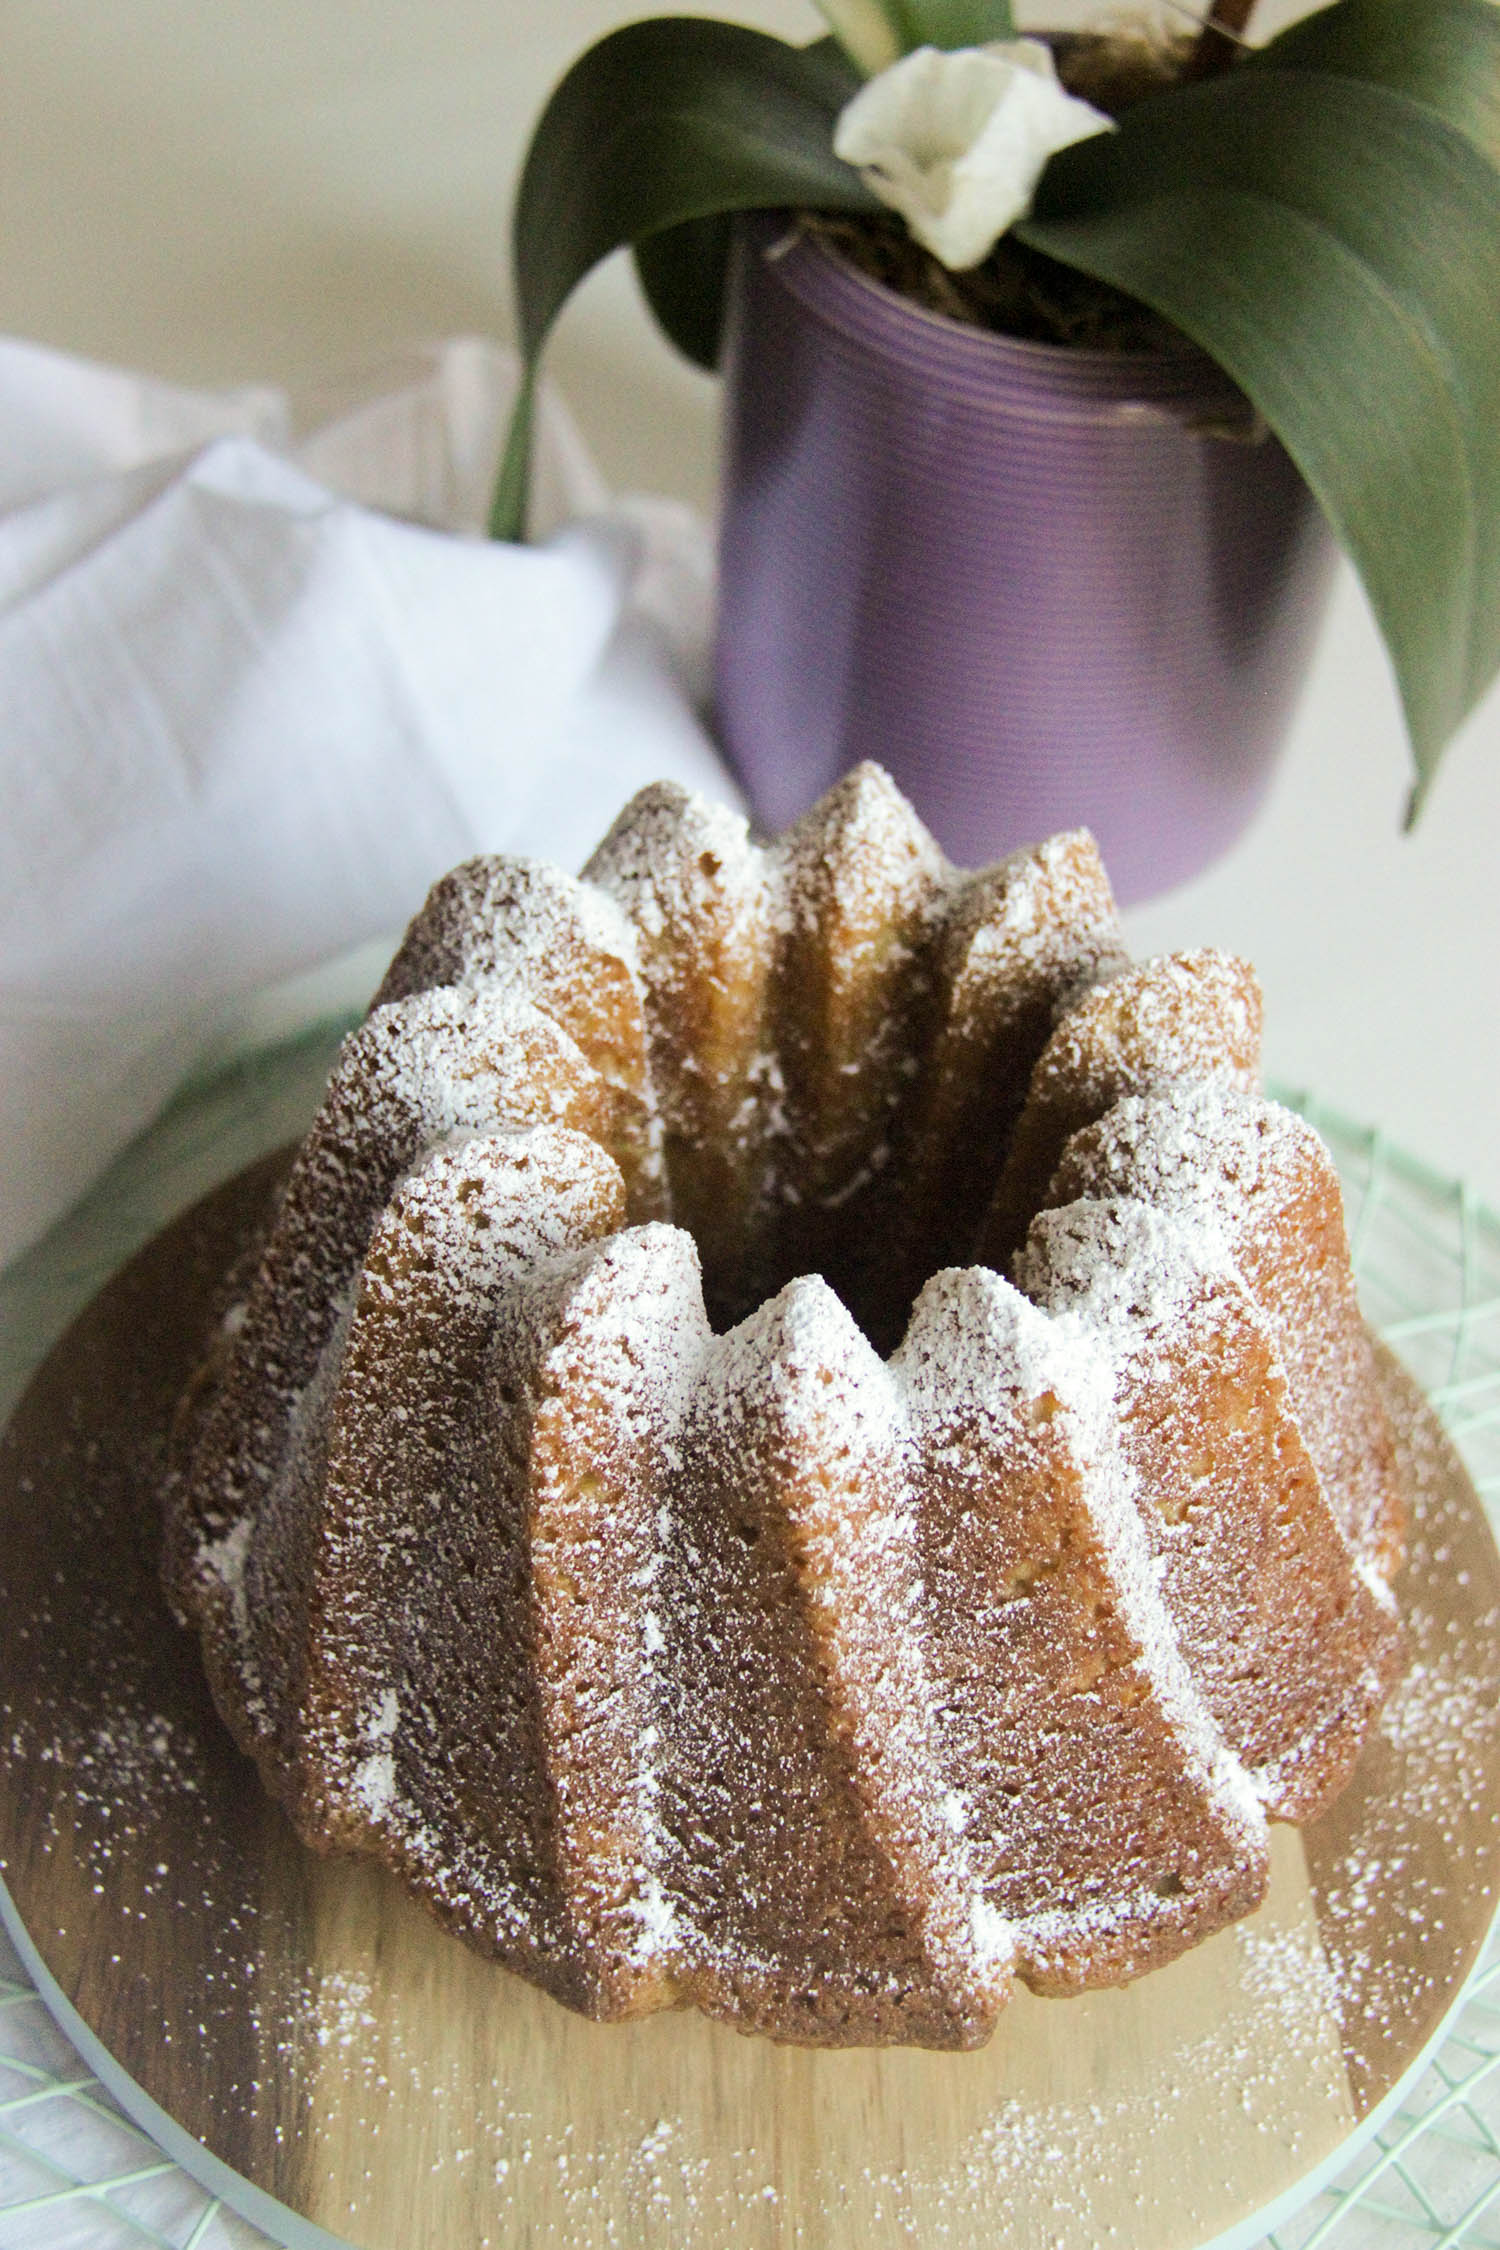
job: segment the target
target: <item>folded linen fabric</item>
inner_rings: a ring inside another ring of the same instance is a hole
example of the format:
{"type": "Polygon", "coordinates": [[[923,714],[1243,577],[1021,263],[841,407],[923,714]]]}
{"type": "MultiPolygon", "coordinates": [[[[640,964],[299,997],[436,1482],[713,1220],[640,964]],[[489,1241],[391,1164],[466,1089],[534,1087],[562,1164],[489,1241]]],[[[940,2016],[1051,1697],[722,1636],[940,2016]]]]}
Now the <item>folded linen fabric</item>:
{"type": "MultiPolygon", "coordinates": [[[[463,342],[435,352],[308,432],[277,393],[185,393],[16,344],[0,345],[0,1108],[0,1263],[35,1239],[159,1107],[244,996],[399,926],[441,869],[477,849],[520,849],[576,865],[618,802],[660,774],[732,799],[734,792],[673,670],[651,608],[704,606],[701,537],[672,517],[607,507],[524,550],[452,534],[470,528],[515,374],[506,354],[463,342]],[[338,496],[307,468],[317,466],[378,508],[338,496]]],[[[545,417],[547,506],[553,522],[608,499],[577,434],[554,402],[545,417]]]]}

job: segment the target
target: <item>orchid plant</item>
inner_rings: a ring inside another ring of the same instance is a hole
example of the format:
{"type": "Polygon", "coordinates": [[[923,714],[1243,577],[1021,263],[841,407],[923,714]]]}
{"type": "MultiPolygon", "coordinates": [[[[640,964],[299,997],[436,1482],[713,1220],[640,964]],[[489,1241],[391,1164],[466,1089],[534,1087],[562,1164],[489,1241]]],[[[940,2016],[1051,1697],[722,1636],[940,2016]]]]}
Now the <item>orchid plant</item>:
{"type": "Polygon", "coordinates": [[[597,43],[567,74],[544,109],[525,162],[514,220],[517,298],[525,377],[491,517],[495,537],[522,536],[536,366],[549,329],[577,282],[611,250],[632,246],[647,298],[666,335],[703,367],[717,362],[732,214],[770,206],[849,215],[898,209],[919,241],[955,269],[985,258],[1000,232],[1151,307],[1220,363],[1287,447],[1364,582],[1396,672],[1416,766],[1414,812],[1454,731],[1500,670],[1500,7],[1495,0],[1337,0],[1254,49],[1242,37],[1254,0],[1216,0],[1179,76],[1108,118],[1059,86],[1047,47],[1017,37],[1009,0],[818,0],[833,36],[801,48],[740,25],[686,17],[631,23],[597,43]]]}

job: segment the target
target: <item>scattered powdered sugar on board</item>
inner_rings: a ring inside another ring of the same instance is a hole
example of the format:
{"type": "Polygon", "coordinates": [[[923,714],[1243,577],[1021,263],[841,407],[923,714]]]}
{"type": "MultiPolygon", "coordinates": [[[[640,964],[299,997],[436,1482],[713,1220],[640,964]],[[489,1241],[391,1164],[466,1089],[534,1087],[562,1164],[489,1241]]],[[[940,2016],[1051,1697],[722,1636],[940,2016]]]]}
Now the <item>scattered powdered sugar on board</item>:
{"type": "MultiPolygon", "coordinates": [[[[1477,1805],[1485,1794],[1479,1754],[1482,1746],[1496,1731],[1494,1683],[1475,1676],[1467,1649],[1439,1647],[1434,1655],[1416,1661],[1397,1684],[1377,1724],[1380,1735],[1402,1759],[1407,1785],[1403,1801],[1414,1819],[1428,1826],[1442,1821],[1446,1809],[1456,1802],[1477,1805]]],[[[1419,1609],[1408,1618],[1409,1628],[1425,1642],[1433,1638],[1433,1621],[1419,1609]]],[[[1492,1611],[1479,1621],[1492,1636],[1500,1630],[1500,1618],[1492,1611]]]]}
{"type": "Polygon", "coordinates": [[[1243,1989],[1259,2004],[1268,2031],[1273,2025],[1283,2046],[1305,2037],[1311,2013],[1338,2022],[1341,2012],[1341,1992],[1333,1969],[1313,1928],[1303,1925],[1268,1930],[1253,1922],[1235,1926],[1234,1939],[1243,1963],[1243,1989]]]}
{"type": "Polygon", "coordinates": [[[1413,1501],[1402,1609],[1412,1657],[1367,1742],[1354,1785],[1306,1835],[1323,1941],[1337,1985],[1355,2093],[1376,2089],[1423,2032],[1434,2032],[1473,1950],[1486,1893],[1494,1899],[1500,1820],[1493,1779],[1500,1767],[1500,1611],[1494,1604],[1493,1554],[1485,1552],[1439,1425],[1410,1380],[1388,1358],[1384,1379],[1391,1391],[1403,1481],[1413,1501]]]}
{"type": "Polygon", "coordinates": [[[318,1977],[309,2012],[312,2025],[312,2034],[319,2048],[334,2045],[347,2050],[363,2040],[376,2027],[377,2018],[371,2007],[374,1990],[371,1979],[361,1974],[332,1970],[318,1977]]]}
{"type": "MultiPolygon", "coordinates": [[[[1357,2046],[1374,2036],[1384,2043],[1408,2030],[1416,2011],[1428,2012],[1446,1989],[1447,1950],[1443,1941],[1453,1909],[1453,1890],[1472,1864],[1476,1848],[1473,1824],[1486,1800],[1500,1747],[1500,1723],[1492,1677],[1475,1677],[1471,1650],[1441,1649],[1416,1657],[1379,1720],[1370,1755],[1380,1760],[1386,1787],[1366,1802],[1361,1821],[1327,1865],[1323,1890],[1323,1929],[1345,2021],[1357,2046]]],[[[1416,1610],[1407,1617],[1408,1628],[1419,1647],[1434,1636],[1431,1615],[1416,1610]]],[[[1500,1620],[1492,1613],[1480,1622],[1492,1640],[1500,1641],[1500,1620]]]]}

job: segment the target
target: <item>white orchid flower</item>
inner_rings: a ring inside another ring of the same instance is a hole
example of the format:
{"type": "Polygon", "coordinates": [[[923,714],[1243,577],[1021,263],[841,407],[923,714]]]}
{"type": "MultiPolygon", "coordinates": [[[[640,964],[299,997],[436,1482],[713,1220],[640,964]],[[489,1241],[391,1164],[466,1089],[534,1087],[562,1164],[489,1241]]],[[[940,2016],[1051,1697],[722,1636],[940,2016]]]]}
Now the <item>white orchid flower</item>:
{"type": "Polygon", "coordinates": [[[1041,41],[1025,38],[956,50],[919,47],[867,81],[838,118],[833,145],[836,155],[859,170],[870,190],[905,218],[914,237],[952,271],[978,265],[1005,231],[1029,211],[1038,179],[1050,157],[1061,148],[1113,128],[1111,119],[1060,86],[1050,49],[1041,41]]]}

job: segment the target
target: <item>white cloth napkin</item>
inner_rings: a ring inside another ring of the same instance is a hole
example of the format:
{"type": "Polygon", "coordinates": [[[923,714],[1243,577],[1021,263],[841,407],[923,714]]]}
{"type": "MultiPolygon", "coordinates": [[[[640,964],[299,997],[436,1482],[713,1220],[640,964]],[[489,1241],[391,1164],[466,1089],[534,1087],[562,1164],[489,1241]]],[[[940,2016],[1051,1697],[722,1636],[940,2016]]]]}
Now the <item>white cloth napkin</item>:
{"type": "Polygon", "coordinates": [[[701,675],[710,590],[703,529],[661,503],[612,504],[576,431],[555,397],[542,410],[538,515],[563,529],[533,548],[500,547],[476,537],[515,376],[510,356],[478,342],[442,346],[344,398],[297,403],[264,388],[199,394],[0,341],[0,1264],[35,1239],[157,1109],[251,993],[401,926],[439,872],[475,850],[520,850],[576,866],[627,796],[660,775],[732,800],[735,792],[688,700],[701,675]]]}

